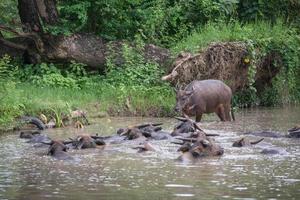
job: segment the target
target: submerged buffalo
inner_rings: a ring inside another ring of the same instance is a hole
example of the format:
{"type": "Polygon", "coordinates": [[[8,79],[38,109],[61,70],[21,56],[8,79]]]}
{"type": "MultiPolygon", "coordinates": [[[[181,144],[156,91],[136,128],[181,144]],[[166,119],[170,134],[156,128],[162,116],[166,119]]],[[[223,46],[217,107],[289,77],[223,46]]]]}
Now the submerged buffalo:
{"type": "Polygon", "coordinates": [[[148,123],[146,124],[138,125],[126,128],[122,128],[117,131],[117,135],[118,134],[121,136],[125,136],[125,140],[143,139],[148,139],[161,140],[170,138],[170,134],[169,133],[162,130],[162,127],[159,126],[163,124],[161,123],[148,123]]]}
{"type": "Polygon", "coordinates": [[[70,138],[71,142],[75,149],[81,149],[92,148],[96,148],[98,144],[99,145],[105,145],[105,144],[104,140],[100,137],[96,136],[92,136],[85,134],[77,136],[75,139],[70,138]]]}
{"type": "Polygon", "coordinates": [[[254,145],[259,143],[265,139],[263,138],[262,138],[256,141],[251,141],[247,138],[244,137],[234,142],[232,146],[235,147],[242,147],[254,145]]]}
{"type": "Polygon", "coordinates": [[[288,136],[288,137],[295,138],[300,138],[300,126],[296,126],[293,128],[288,130],[289,135],[288,136]]]}
{"type": "Polygon", "coordinates": [[[279,138],[286,137],[283,133],[271,131],[255,131],[253,132],[247,132],[243,134],[248,135],[252,135],[262,137],[266,137],[279,138]]]}
{"type": "Polygon", "coordinates": [[[183,90],[178,90],[176,97],[176,105],[175,110],[183,113],[189,116],[196,116],[196,122],[201,121],[202,115],[205,113],[211,113],[215,112],[217,114],[221,121],[231,121],[231,116],[234,121],[234,115],[232,111],[230,117],[231,106],[232,92],[230,88],[220,80],[203,80],[201,81],[193,81],[183,90]]]}
{"type": "MultiPolygon", "coordinates": [[[[185,118],[181,117],[175,117],[176,119],[180,121],[180,123],[176,125],[174,129],[171,133],[171,136],[175,136],[190,137],[195,133],[199,131],[204,133],[204,132],[196,122],[187,116],[183,117],[185,118]]],[[[205,133],[206,136],[218,136],[218,134],[209,134],[205,133]]]]}
{"type": "Polygon", "coordinates": [[[177,150],[182,152],[182,154],[177,160],[185,162],[186,161],[195,161],[200,158],[210,156],[218,156],[223,155],[224,151],[224,149],[220,146],[215,143],[214,140],[206,136],[207,135],[203,132],[198,131],[197,134],[193,134],[193,137],[189,138],[177,138],[177,139],[182,140],[182,143],[176,143],[175,141],[175,144],[181,144],[181,147],[177,150]]]}
{"type": "Polygon", "coordinates": [[[19,138],[25,139],[29,139],[25,142],[30,143],[39,143],[48,142],[52,140],[46,135],[40,133],[42,132],[36,131],[21,131],[19,136],[21,137],[19,138]]]}
{"type": "Polygon", "coordinates": [[[53,156],[55,158],[61,160],[69,160],[73,159],[70,155],[66,153],[68,148],[66,145],[67,144],[71,142],[67,142],[59,140],[53,140],[50,142],[43,142],[43,144],[50,145],[48,150],[47,155],[53,156]]]}
{"type": "Polygon", "coordinates": [[[19,135],[20,138],[26,139],[30,139],[39,135],[41,135],[41,132],[37,131],[21,131],[19,135]]]}
{"type": "Polygon", "coordinates": [[[133,147],[133,149],[137,149],[138,151],[138,153],[140,153],[148,151],[156,151],[156,149],[153,145],[148,142],[143,142],[145,143],[138,145],[140,146],[133,147]]]}

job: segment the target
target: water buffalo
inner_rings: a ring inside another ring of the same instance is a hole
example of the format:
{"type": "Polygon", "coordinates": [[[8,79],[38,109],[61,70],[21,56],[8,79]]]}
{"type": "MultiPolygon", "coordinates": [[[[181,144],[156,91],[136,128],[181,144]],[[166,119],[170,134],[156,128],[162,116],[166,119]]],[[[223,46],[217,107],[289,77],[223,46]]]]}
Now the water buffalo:
{"type": "Polygon", "coordinates": [[[26,139],[30,139],[37,136],[37,135],[41,135],[41,132],[37,131],[21,131],[19,135],[20,138],[26,139]]]}
{"type": "Polygon", "coordinates": [[[50,145],[49,149],[48,150],[47,155],[53,156],[55,158],[61,160],[69,160],[74,159],[71,156],[66,153],[68,148],[66,145],[67,144],[71,142],[66,142],[59,140],[53,140],[50,142],[43,142],[43,144],[50,145]]]}
{"type": "Polygon", "coordinates": [[[51,140],[47,135],[42,134],[38,131],[21,131],[20,134],[20,138],[27,139],[29,139],[25,142],[30,143],[40,143],[52,141],[51,140]]]}
{"type": "Polygon", "coordinates": [[[266,155],[279,155],[277,154],[282,155],[287,155],[289,154],[284,148],[280,147],[272,147],[270,148],[265,148],[259,153],[266,155]]]}
{"type": "Polygon", "coordinates": [[[148,151],[156,151],[155,147],[151,144],[148,142],[146,142],[138,146],[132,148],[134,149],[138,149],[138,153],[140,153],[148,151]]]}
{"type": "MultiPolygon", "coordinates": [[[[215,112],[217,114],[221,121],[231,121],[230,113],[231,107],[232,92],[230,88],[220,80],[206,80],[198,81],[196,80],[187,85],[185,89],[177,91],[176,100],[176,104],[175,111],[181,112],[189,116],[196,116],[196,122],[201,121],[202,115],[204,113],[211,113],[215,112]]],[[[232,118],[234,120],[233,112],[231,112],[232,118]]]]}
{"type": "MultiPolygon", "coordinates": [[[[176,125],[174,129],[171,133],[171,137],[172,136],[192,137],[192,135],[195,133],[197,135],[199,131],[204,133],[204,132],[196,122],[188,117],[188,116],[183,117],[185,118],[181,117],[175,117],[177,120],[182,121],[177,125],[176,125]]],[[[218,134],[209,134],[205,133],[206,136],[218,136],[218,134]]]]}
{"type": "Polygon", "coordinates": [[[159,126],[163,124],[161,123],[149,123],[147,124],[138,125],[134,126],[125,128],[121,128],[116,132],[121,136],[126,136],[125,139],[126,140],[131,140],[139,138],[140,139],[147,139],[161,140],[170,138],[170,134],[169,133],[162,130],[162,127],[159,126]]]}
{"type": "Polygon", "coordinates": [[[232,146],[235,147],[240,147],[249,146],[257,144],[263,140],[265,139],[263,138],[262,138],[256,141],[251,141],[247,138],[244,137],[234,142],[232,146]]]}
{"type": "Polygon", "coordinates": [[[266,137],[279,138],[286,137],[283,133],[271,131],[255,131],[253,132],[247,132],[243,134],[248,135],[252,135],[262,137],[266,137]]]}
{"type": "Polygon", "coordinates": [[[176,138],[183,141],[182,143],[178,143],[174,142],[177,144],[181,144],[182,146],[177,150],[182,152],[183,153],[178,159],[178,160],[183,161],[195,161],[200,158],[208,156],[218,156],[223,155],[224,151],[223,148],[215,143],[214,140],[206,136],[206,134],[202,131],[198,131],[197,134],[193,134],[193,137],[189,138],[176,138]]]}
{"type": "Polygon", "coordinates": [[[293,128],[288,130],[289,135],[288,136],[288,137],[295,138],[300,138],[300,126],[296,126],[293,128]]]}
{"type": "Polygon", "coordinates": [[[81,135],[79,135],[74,139],[70,138],[71,142],[72,140],[72,145],[73,145],[75,149],[81,149],[92,148],[96,148],[97,145],[105,145],[105,143],[100,137],[96,136],[92,136],[85,134],[81,135]]]}
{"type": "Polygon", "coordinates": [[[196,161],[197,159],[209,156],[219,156],[223,155],[224,151],[223,148],[208,140],[203,139],[195,141],[192,145],[192,143],[187,141],[183,143],[181,147],[177,150],[182,152],[182,155],[181,155],[176,159],[183,162],[189,161],[188,162],[192,161],[196,161]]]}

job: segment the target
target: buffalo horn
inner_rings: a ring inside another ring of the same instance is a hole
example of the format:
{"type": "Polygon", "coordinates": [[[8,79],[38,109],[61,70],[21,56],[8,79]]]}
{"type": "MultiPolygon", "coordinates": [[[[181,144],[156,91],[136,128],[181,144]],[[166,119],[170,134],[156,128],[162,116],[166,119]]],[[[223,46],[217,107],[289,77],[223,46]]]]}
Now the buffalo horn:
{"type": "Polygon", "coordinates": [[[171,142],[172,144],[183,145],[185,143],[183,142],[171,142]]]}
{"type": "Polygon", "coordinates": [[[45,141],[41,142],[42,144],[51,145],[53,144],[53,141],[49,142],[43,142],[45,141]]]}
{"type": "Polygon", "coordinates": [[[210,136],[221,136],[218,134],[209,134],[205,133],[205,135],[209,137],[210,136]]]}
{"type": "Polygon", "coordinates": [[[180,121],[185,122],[189,120],[186,118],[180,117],[176,117],[174,118],[180,121]]]}
{"type": "Polygon", "coordinates": [[[155,126],[160,126],[164,124],[162,123],[153,123],[150,125],[155,126]]]}
{"type": "Polygon", "coordinates": [[[198,140],[195,138],[175,138],[183,141],[191,142],[195,142],[198,140]]]}
{"type": "Polygon", "coordinates": [[[250,144],[255,145],[253,144],[258,144],[260,142],[264,140],[264,138],[262,138],[258,140],[253,142],[250,142],[250,144]]]}
{"type": "Polygon", "coordinates": [[[150,124],[152,123],[146,123],[148,124],[143,124],[135,126],[135,127],[139,129],[144,128],[152,125],[150,124]]]}
{"type": "Polygon", "coordinates": [[[74,141],[70,140],[72,141],[63,141],[63,143],[64,145],[72,143],[74,141]]]}
{"type": "MultiPolygon", "coordinates": [[[[203,132],[204,132],[198,125],[196,122],[193,122],[195,128],[203,132]]],[[[206,133],[206,135],[207,135],[207,134],[206,133]]]]}

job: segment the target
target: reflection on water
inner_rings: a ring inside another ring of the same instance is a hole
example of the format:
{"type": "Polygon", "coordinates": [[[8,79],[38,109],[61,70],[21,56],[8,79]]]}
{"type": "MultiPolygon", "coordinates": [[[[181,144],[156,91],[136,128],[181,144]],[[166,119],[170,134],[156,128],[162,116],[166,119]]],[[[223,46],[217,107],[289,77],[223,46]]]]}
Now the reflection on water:
{"type": "MultiPolygon", "coordinates": [[[[201,160],[197,163],[183,164],[173,160],[180,155],[176,151],[177,147],[168,141],[152,142],[160,151],[137,154],[135,150],[121,144],[108,146],[104,149],[73,150],[69,152],[75,159],[71,161],[59,161],[45,155],[47,149],[34,147],[18,138],[17,134],[4,135],[0,136],[0,199],[87,199],[219,199],[223,198],[234,199],[300,199],[300,139],[286,139],[267,138],[261,143],[253,147],[241,148],[231,148],[232,141],[238,139],[243,132],[249,131],[270,130],[284,132],[289,128],[300,123],[300,107],[293,108],[261,109],[246,110],[236,114],[237,121],[232,123],[221,123],[213,116],[206,117],[200,125],[209,133],[217,133],[221,135],[215,139],[225,148],[225,154],[219,158],[209,158],[201,160]],[[274,146],[282,149],[287,153],[278,155],[263,155],[259,152],[264,148],[274,146]]],[[[143,118],[107,118],[96,121],[93,125],[86,127],[85,132],[107,135],[115,132],[117,128],[144,122],[164,122],[164,128],[170,131],[177,122],[173,119],[143,118]]],[[[73,129],[56,129],[45,131],[53,138],[62,138],[66,139],[80,133],[73,129]]]]}

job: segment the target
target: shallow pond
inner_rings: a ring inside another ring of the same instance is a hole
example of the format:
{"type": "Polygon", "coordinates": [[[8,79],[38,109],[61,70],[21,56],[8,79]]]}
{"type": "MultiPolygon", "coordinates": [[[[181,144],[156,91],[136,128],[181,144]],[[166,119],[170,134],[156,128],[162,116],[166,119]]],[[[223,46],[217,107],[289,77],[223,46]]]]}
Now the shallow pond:
{"type": "MultiPolygon", "coordinates": [[[[236,114],[237,122],[218,122],[215,116],[206,117],[200,125],[207,133],[217,133],[221,135],[215,141],[224,147],[225,153],[222,157],[200,159],[198,163],[181,163],[174,160],[181,154],[175,151],[179,147],[167,141],[156,141],[152,143],[159,151],[139,154],[129,146],[121,144],[108,146],[103,149],[73,150],[68,151],[75,159],[71,161],[60,161],[45,155],[48,149],[34,147],[18,137],[18,133],[0,135],[0,199],[85,199],[221,199],[300,199],[300,139],[278,138],[267,138],[259,144],[251,147],[239,148],[231,147],[233,141],[241,137],[242,132],[253,131],[270,130],[284,132],[295,125],[300,123],[300,107],[260,109],[243,110],[236,114]],[[285,153],[278,155],[264,155],[259,152],[266,147],[277,147],[283,149],[285,153]]],[[[96,121],[91,125],[80,131],[73,129],[54,129],[44,131],[52,138],[61,138],[66,139],[80,133],[98,133],[103,136],[115,133],[117,128],[147,122],[163,122],[165,130],[171,130],[177,122],[175,119],[163,118],[104,118],[96,121]]],[[[248,136],[254,140],[258,137],[248,136]]]]}

